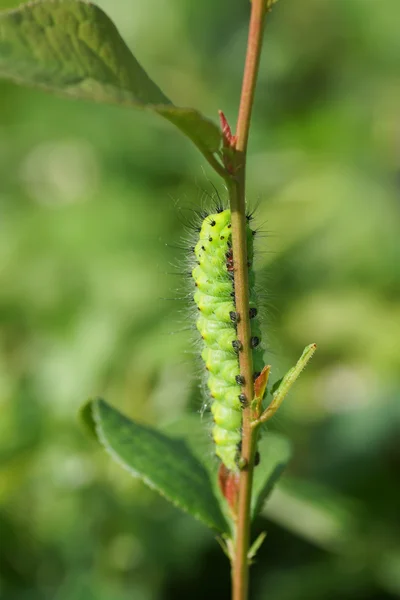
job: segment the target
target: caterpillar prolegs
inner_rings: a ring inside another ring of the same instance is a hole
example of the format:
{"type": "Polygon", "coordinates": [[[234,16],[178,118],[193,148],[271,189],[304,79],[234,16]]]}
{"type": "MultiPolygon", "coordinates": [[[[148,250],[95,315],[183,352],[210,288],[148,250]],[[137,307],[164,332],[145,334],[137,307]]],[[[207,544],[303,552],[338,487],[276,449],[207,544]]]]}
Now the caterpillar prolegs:
{"type": "MultiPolygon", "coordinates": [[[[234,270],[231,240],[231,212],[227,209],[207,216],[202,222],[199,238],[194,250],[197,263],[192,273],[196,288],[194,299],[199,311],[197,326],[204,343],[202,355],[208,375],[207,385],[212,399],[211,410],[214,422],[212,433],[216,448],[215,453],[229,470],[236,471],[241,441],[242,409],[247,400],[241,392],[242,379],[239,367],[239,354],[242,344],[237,338],[236,324],[238,316],[235,309],[234,270]]],[[[251,341],[255,378],[263,368],[263,351],[260,345],[261,336],[258,317],[255,290],[255,278],[252,266],[253,260],[253,232],[247,223],[247,243],[248,255],[251,332],[251,341]]]]}

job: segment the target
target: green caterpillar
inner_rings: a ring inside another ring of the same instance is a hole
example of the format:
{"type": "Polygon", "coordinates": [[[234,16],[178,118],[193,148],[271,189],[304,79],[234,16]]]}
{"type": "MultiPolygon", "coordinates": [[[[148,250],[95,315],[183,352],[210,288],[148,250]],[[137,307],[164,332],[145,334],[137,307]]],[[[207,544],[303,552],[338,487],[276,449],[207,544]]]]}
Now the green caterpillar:
{"type": "MultiPolygon", "coordinates": [[[[242,409],[247,400],[241,390],[243,379],[240,374],[238,353],[241,347],[236,330],[237,316],[234,299],[234,278],[233,257],[231,243],[231,212],[227,209],[207,216],[202,222],[199,239],[194,249],[197,263],[192,273],[196,288],[194,299],[199,311],[197,327],[204,342],[202,355],[208,374],[207,385],[213,402],[211,407],[214,423],[212,433],[216,448],[216,454],[230,471],[238,471],[237,463],[241,443],[242,409]]],[[[254,372],[256,376],[263,368],[263,351],[260,346],[261,335],[257,315],[256,298],[254,289],[255,279],[252,267],[253,257],[253,232],[247,223],[247,239],[249,274],[250,311],[254,372]]]]}

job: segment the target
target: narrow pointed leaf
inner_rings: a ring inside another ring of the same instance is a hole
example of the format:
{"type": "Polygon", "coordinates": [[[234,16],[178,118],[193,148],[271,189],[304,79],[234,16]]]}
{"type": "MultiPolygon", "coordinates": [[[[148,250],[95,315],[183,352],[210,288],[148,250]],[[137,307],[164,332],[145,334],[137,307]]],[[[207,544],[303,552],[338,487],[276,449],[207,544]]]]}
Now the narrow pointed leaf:
{"type": "MultiPolygon", "coordinates": [[[[183,440],[171,438],[152,428],[133,422],[99,398],[91,403],[92,413],[98,440],[114,460],[130,472],[133,476],[141,479],[150,487],[157,491],[172,503],[220,533],[227,533],[229,529],[220,509],[217,499],[213,492],[209,476],[202,464],[197,460],[183,440]]],[[[88,423],[87,409],[83,409],[84,420],[88,423]]]]}
{"type": "Polygon", "coordinates": [[[248,552],[248,558],[251,564],[257,553],[264,541],[267,536],[267,532],[263,530],[252,544],[248,552]]]}
{"type": "Polygon", "coordinates": [[[296,365],[289,370],[280,381],[278,386],[278,381],[273,387],[272,401],[260,417],[260,422],[265,422],[271,418],[277,411],[293,385],[309,362],[317,349],[317,346],[314,342],[306,347],[296,365]]]}
{"type": "Polygon", "coordinates": [[[291,457],[291,448],[289,440],[285,437],[276,433],[267,432],[260,440],[258,444],[258,448],[261,458],[260,464],[255,468],[254,475],[252,506],[252,516],[255,517],[262,509],[265,502],[272,491],[275,484],[278,481],[291,457]]]}
{"type": "Polygon", "coordinates": [[[175,125],[205,153],[214,153],[218,151],[221,141],[221,135],[217,126],[193,109],[176,107],[150,78],[130,51],[113,23],[101,9],[93,4],[78,0],[46,0],[26,4],[17,9],[0,13],[0,76],[14,80],[20,83],[41,88],[65,96],[95,101],[150,109],[163,116],[175,125]]]}

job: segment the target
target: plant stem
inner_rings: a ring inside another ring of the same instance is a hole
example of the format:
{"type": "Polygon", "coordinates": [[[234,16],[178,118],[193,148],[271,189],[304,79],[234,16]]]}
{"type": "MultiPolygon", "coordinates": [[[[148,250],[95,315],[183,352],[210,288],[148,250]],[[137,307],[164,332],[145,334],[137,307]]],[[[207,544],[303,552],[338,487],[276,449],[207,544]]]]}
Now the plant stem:
{"type": "Polygon", "coordinates": [[[204,156],[210,165],[222,178],[226,180],[229,175],[225,168],[224,167],[216,158],[211,152],[207,152],[202,150],[204,156]]]}
{"type": "Polygon", "coordinates": [[[247,150],[247,146],[249,134],[251,117],[261,53],[263,36],[263,30],[265,15],[271,4],[271,1],[265,0],[252,0],[252,7],[249,28],[247,51],[244,72],[236,132],[237,141],[236,144],[236,149],[245,155],[247,150]]]}
{"type": "Polygon", "coordinates": [[[240,372],[244,379],[243,391],[249,403],[243,410],[242,431],[242,456],[245,466],[240,472],[238,507],[236,524],[234,557],[232,563],[232,600],[248,600],[248,577],[249,567],[248,554],[250,538],[250,510],[257,431],[251,427],[252,414],[250,404],[254,394],[252,354],[250,343],[251,332],[249,316],[249,296],[247,254],[245,189],[246,157],[251,117],[262,44],[264,18],[270,0],[252,0],[247,51],[236,133],[235,174],[228,182],[232,219],[232,246],[235,270],[235,293],[236,311],[240,315],[237,327],[238,338],[242,343],[242,350],[239,354],[240,372]]]}

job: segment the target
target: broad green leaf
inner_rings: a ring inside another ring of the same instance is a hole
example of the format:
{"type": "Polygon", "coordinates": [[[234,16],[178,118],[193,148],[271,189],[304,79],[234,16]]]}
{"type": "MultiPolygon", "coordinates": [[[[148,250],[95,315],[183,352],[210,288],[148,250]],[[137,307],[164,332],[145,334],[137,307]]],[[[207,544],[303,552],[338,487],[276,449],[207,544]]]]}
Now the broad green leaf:
{"type": "MultiPolygon", "coordinates": [[[[219,507],[218,501],[213,492],[209,476],[202,464],[197,460],[183,440],[171,438],[152,428],[133,422],[99,398],[91,403],[92,413],[98,440],[114,460],[130,472],[133,476],[141,479],[150,487],[157,491],[172,503],[201,521],[211,528],[221,533],[228,533],[229,529],[219,507]]],[[[87,409],[83,409],[83,414],[87,416],[87,409]]]]}
{"type": "Polygon", "coordinates": [[[102,10],[96,5],[77,0],[45,0],[26,4],[15,10],[0,13],[0,76],[14,80],[19,83],[37,87],[65,96],[154,110],[171,122],[190,138],[204,154],[216,153],[220,147],[221,137],[218,127],[194,109],[176,107],[150,78],[132,54],[112,22],[102,10]]]}
{"type": "Polygon", "coordinates": [[[184,414],[174,421],[163,427],[163,431],[168,435],[183,439],[194,455],[204,467],[209,475],[214,494],[219,502],[220,508],[227,521],[231,522],[231,516],[228,505],[221,492],[218,482],[218,472],[220,464],[220,460],[215,456],[215,446],[210,433],[209,423],[207,419],[203,418],[198,414],[184,414]]]}
{"type": "Polygon", "coordinates": [[[291,456],[291,448],[289,440],[284,436],[274,433],[266,432],[264,436],[260,440],[258,444],[261,460],[259,465],[255,468],[254,475],[252,505],[252,516],[255,517],[262,509],[265,502],[272,491],[275,484],[283,472],[291,456]]]}
{"type": "Polygon", "coordinates": [[[186,413],[181,415],[173,421],[163,426],[162,430],[166,435],[183,439],[197,459],[202,463],[213,479],[217,480],[217,475],[220,461],[215,454],[215,446],[210,433],[210,420],[196,413],[186,413]]]}

